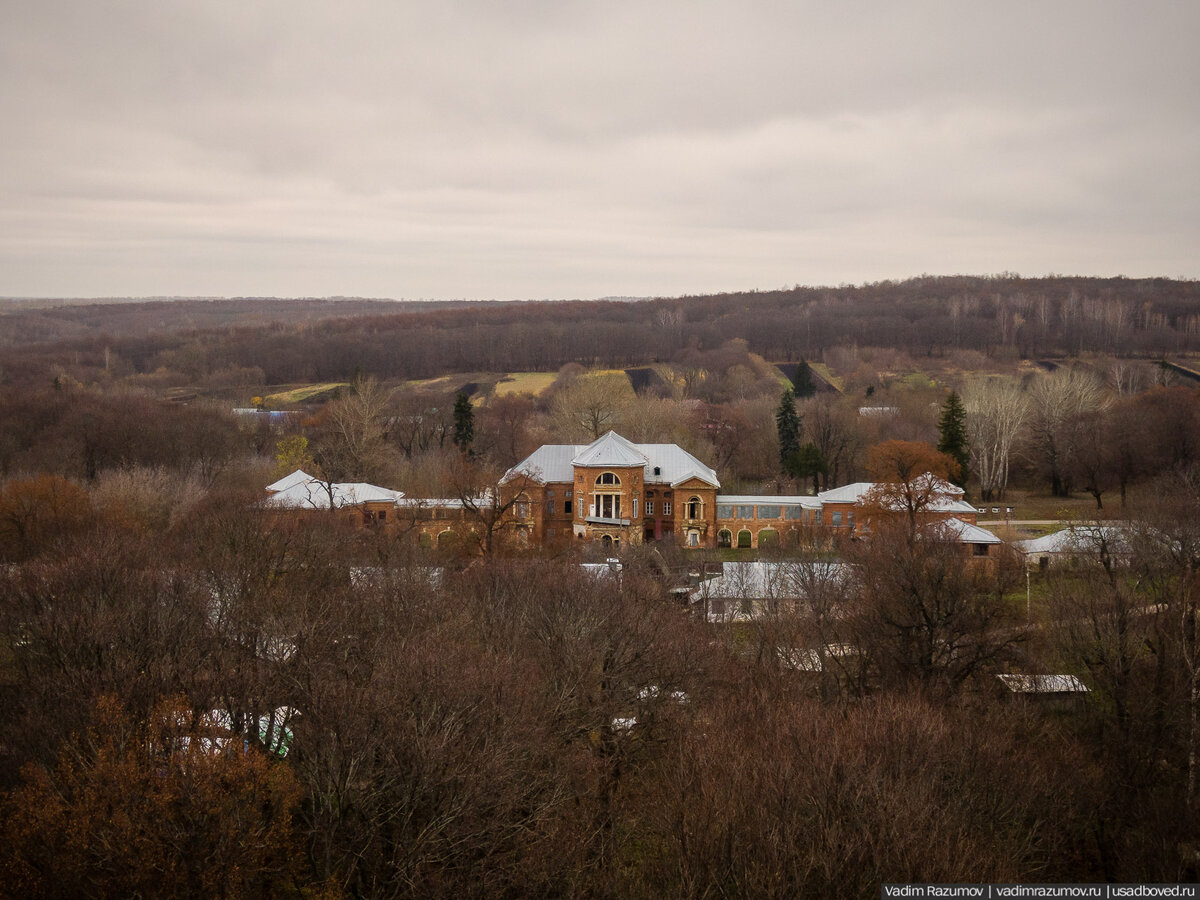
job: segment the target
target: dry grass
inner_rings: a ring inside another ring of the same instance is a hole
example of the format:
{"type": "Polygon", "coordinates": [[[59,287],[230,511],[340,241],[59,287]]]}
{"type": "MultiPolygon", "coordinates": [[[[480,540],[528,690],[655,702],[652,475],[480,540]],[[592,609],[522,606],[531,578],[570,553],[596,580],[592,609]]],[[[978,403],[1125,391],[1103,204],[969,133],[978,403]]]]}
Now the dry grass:
{"type": "Polygon", "coordinates": [[[1073,521],[1115,517],[1120,517],[1119,497],[1116,492],[1104,495],[1105,508],[1098,511],[1094,499],[1089,495],[1078,493],[1069,498],[1055,497],[1048,494],[1031,491],[1009,490],[1005,500],[983,503],[973,497],[971,502],[980,509],[979,521],[981,525],[988,522],[1001,523],[1007,518],[1013,520],[1062,520],[1073,521]],[[991,511],[996,507],[1001,511],[994,516],[991,511]],[[1006,515],[1005,510],[1011,506],[1013,513],[1006,515]]]}
{"type": "Polygon", "coordinates": [[[518,372],[511,373],[495,385],[494,392],[496,396],[504,396],[512,394],[528,394],[536,396],[541,394],[551,386],[557,377],[556,373],[540,372],[518,372]]]}
{"type": "Polygon", "coordinates": [[[839,376],[834,375],[825,363],[809,362],[809,368],[841,393],[846,389],[843,381],[839,376]]]}
{"type": "Polygon", "coordinates": [[[266,395],[263,400],[269,405],[285,405],[302,403],[319,395],[333,391],[339,388],[348,387],[350,383],[344,382],[336,382],[334,383],[326,383],[303,385],[284,391],[266,395]]]}

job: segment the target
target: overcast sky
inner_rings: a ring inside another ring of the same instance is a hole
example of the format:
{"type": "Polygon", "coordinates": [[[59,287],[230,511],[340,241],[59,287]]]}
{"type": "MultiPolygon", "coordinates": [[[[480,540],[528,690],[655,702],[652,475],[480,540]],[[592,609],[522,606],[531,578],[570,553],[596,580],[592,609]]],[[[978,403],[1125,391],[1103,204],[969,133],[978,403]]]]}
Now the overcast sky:
{"type": "Polygon", "coordinates": [[[352,2],[7,0],[0,13],[0,296],[242,295],[516,299],[667,295],[962,273],[1200,276],[1200,4],[1194,0],[862,2],[467,0],[352,2]]]}

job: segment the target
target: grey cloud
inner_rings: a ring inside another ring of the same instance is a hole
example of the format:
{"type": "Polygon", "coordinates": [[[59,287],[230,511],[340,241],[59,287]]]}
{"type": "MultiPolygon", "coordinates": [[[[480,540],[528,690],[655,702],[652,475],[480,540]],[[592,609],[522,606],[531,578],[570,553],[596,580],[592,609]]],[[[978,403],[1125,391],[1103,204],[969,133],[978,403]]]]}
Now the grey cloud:
{"type": "Polygon", "coordinates": [[[1002,271],[1195,275],[1199,64],[1192,48],[1200,7],[1175,2],[953,3],[493,3],[92,3],[55,1],[11,7],[0,35],[0,109],[12,137],[0,147],[0,294],[243,293],[509,297],[668,293],[898,277],[919,272],[1002,271]]]}

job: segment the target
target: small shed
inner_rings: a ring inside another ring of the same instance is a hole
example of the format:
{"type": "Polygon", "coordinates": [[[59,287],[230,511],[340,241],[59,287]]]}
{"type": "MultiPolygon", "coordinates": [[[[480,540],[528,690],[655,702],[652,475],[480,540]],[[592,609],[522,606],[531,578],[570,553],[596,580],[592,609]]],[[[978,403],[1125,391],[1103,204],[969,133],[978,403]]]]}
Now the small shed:
{"type": "Polygon", "coordinates": [[[1129,536],[1125,527],[1119,524],[1095,524],[1076,524],[1056,532],[1036,538],[1015,542],[1013,546],[1023,554],[1028,568],[1044,568],[1061,565],[1077,565],[1086,561],[1098,561],[1103,553],[1114,561],[1127,562],[1131,556],[1129,536]]]}

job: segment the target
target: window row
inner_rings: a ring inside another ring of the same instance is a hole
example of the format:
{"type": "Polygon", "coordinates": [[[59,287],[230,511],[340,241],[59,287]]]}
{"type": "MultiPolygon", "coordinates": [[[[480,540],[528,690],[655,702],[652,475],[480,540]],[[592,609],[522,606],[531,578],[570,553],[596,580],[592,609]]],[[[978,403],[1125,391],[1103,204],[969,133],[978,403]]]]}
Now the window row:
{"type": "Polygon", "coordinates": [[[821,509],[809,511],[802,507],[793,505],[771,505],[717,504],[717,519],[740,519],[745,520],[762,519],[812,520],[815,513],[815,521],[820,521],[821,509]]]}

